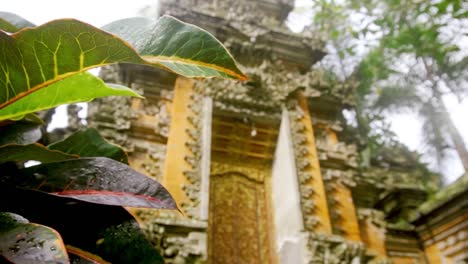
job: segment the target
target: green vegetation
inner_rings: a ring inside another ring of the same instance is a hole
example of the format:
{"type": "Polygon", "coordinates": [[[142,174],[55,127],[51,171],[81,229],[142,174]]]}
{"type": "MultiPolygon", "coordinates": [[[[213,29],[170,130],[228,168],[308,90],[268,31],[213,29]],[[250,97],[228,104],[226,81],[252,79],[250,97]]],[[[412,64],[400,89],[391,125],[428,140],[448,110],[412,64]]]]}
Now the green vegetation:
{"type": "Polygon", "coordinates": [[[114,95],[139,97],[134,91],[126,87],[105,83],[100,79],[86,72],[86,70],[107,64],[123,62],[156,66],[189,77],[221,77],[239,79],[246,79],[222,44],[204,30],[165,15],[155,22],[145,19],[128,19],[115,22],[105,27],[105,31],[73,19],[57,20],[35,27],[29,22],[13,14],[0,12],[0,221],[0,260],[16,263],[68,263],[72,262],[113,263],[163,263],[162,258],[140,231],[134,219],[122,206],[151,208],[177,209],[176,203],[163,186],[129,167],[127,155],[121,147],[108,142],[94,129],[84,129],[59,142],[43,145],[45,134],[42,121],[34,112],[67,103],[87,101],[100,97],[114,95]],[[27,161],[38,161],[42,164],[25,167],[27,161]]]}
{"type": "Polygon", "coordinates": [[[442,97],[448,94],[462,100],[468,95],[467,79],[468,75],[466,68],[468,60],[467,55],[463,50],[463,42],[467,34],[468,15],[466,3],[458,0],[417,1],[405,0],[394,0],[344,1],[322,0],[313,2],[314,20],[313,27],[328,36],[331,53],[320,66],[332,72],[342,80],[353,80],[358,82],[355,92],[356,105],[355,110],[363,166],[368,166],[370,159],[377,153],[380,146],[393,144],[394,139],[385,117],[388,112],[404,111],[416,114],[423,123],[423,132],[428,151],[441,162],[448,149],[455,149],[466,170],[468,169],[468,152],[461,136],[452,121],[442,97]]]}

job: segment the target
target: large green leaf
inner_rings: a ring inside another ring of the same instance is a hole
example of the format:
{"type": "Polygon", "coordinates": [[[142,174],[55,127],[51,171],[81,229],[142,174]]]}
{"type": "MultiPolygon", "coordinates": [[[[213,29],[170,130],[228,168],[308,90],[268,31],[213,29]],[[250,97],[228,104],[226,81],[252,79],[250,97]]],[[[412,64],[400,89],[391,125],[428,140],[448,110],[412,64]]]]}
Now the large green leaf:
{"type": "Polygon", "coordinates": [[[54,83],[46,87],[35,92],[33,96],[26,96],[21,98],[14,103],[0,109],[0,120],[7,119],[17,119],[21,118],[28,113],[46,109],[67,103],[71,103],[89,101],[95,98],[103,97],[112,95],[129,96],[140,96],[129,88],[120,85],[106,84],[100,79],[87,72],[83,72],[74,75],[54,83]]]}
{"type": "Polygon", "coordinates": [[[27,27],[34,27],[34,24],[33,24],[29,21],[13,13],[0,11],[0,30],[2,30],[13,33],[27,27]]]}
{"type": "Polygon", "coordinates": [[[55,195],[73,198],[84,201],[102,204],[136,207],[175,209],[177,208],[175,202],[167,190],[157,182],[146,176],[137,172],[130,167],[114,160],[100,157],[101,158],[83,158],[58,162],[42,164],[23,169],[17,173],[15,172],[3,172],[4,174],[0,179],[6,184],[23,188],[42,191],[55,195]]]}
{"type": "Polygon", "coordinates": [[[68,154],[61,151],[55,150],[51,150],[42,145],[38,143],[33,144],[25,145],[9,144],[0,146],[0,164],[5,162],[12,161],[21,161],[34,160],[39,161],[44,163],[51,162],[62,161],[64,160],[77,158],[80,156],[68,154]]]}
{"type": "Polygon", "coordinates": [[[57,150],[74,155],[77,155],[81,157],[107,157],[115,160],[120,162],[128,164],[128,157],[125,151],[120,147],[116,145],[109,142],[100,136],[96,129],[88,128],[77,132],[62,141],[57,142],[48,146],[49,149],[53,150],[57,150]]]}
{"type": "MultiPolygon", "coordinates": [[[[0,81],[0,110],[12,103],[57,81],[74,74],[104,64],[123,62],[143,63],[141,59],[135,51],[120,39],[111,34],[104,32],[85,23],[70,19],[53,21],[37,27],[23,30],[11,35],[0,31],[0,60],[1,64],[0,81]]],[[[49,94],[53,99],[55,94],[49,94]]]]}
{"type": "Polygon", "coordinates": [[[220,42],[209,33],[202,29],[193,25],[188,24],[169,16],[163,16],[156,21],[145,18],[133,18],[116,21],[103,27],[103,29],[117,35],[125,40],[133,46],[140,54],[147,63],[161,65],[166,68],[179,74],[190,77],[218,77],[235,78],[243,80],[248,79],[238,68],[232,57],[220,42]]]}
{"type": "Polygon", "coordinates": [[[4,257],[8,260],[14,263],[23,263],[27,264],[40,263],[69,263],[67,253],[60,234],[51,228],[37,224],[32,223],[28,223],[25,219],[10,213],[0,213],[0,255],[4,257]]]}
{"type": "MultiPolygon", "coordinates": [[[[227,77],[243,79],[247,78],[237,68],[234,61],[225,48],[208,33],[196,27],[191,26],[171,17],[162,17],[157,23],[152,25],[153,30],[138,31],[142,34],[153,34],[141,36],[131,35],[134,39],[130,39],[128,34],[124,36],[139,48],[144,47],[141,51],[146,56],[142,57],[124,41],[117,37],[80,21],[70,19],[56,20],[37,27],[23,30],[11,35],[0,30],[0,120],[8,118],[16,118],[22,114],[65,103],[76,102],[82,100],[91,100],[81,98],[80,92],[91,89],[84,85],[78,88],[75,84],[72,89],[79,96],[79,100],[72,97],[62,98],[67,92],[54,93],[61,90],[50,91],[44,88],[60,80],[91,68],[107,64],[122,62],[160,66],[190,77],[227,77]],[[42,96],[36,96],[27,103],[13,107],[15,102],[45,89],[42,96]],[[53,104],[47,102],[51,97],[53,104]],[[141,46],[140,43],[149,43],[141,46]],[[28,105],[27,110],[22,108],[28,105]]],[[[121,23],[112,24],[109,29],[121,29],[124,33],[134,28],[120,27],[121,23]]],[[[81,76],[75,78],[75,82],[84,82],[79,80],[85,77],[81,76]]]]}

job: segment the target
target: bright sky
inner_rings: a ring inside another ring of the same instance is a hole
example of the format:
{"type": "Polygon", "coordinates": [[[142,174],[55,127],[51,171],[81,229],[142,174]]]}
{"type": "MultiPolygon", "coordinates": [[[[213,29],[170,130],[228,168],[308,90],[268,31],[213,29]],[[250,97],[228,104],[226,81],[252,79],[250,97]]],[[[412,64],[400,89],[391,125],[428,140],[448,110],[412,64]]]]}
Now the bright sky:
{"type": "MultiPolygon", "coordinates": [[[[0,11],[8,11],[19,15],[36,24],[41,24],[57,18],[75,18],[99,27],[116,20],[129,17],[136,16],[142,8],[149,5],[156,7],[158,0],[82,0],[78,1],[48,0],[35,1],[31,0],[13,0],[9,1],[3,0],[0,6],[0,11]]],[[[392,119],[392,128],[397,134],[403,143],[407,144],[412,150],[420,150],[422,149],[420,124],[413,115],[394,115],[392,119]]],[[[461,103],[453,98],[446,98],[447,106],[453,118],[456,125],[465,139],[465,144],[468,144],[468,124],[466,115],[468,114],[468,99],[461,103]]],[[[446,164],[443,172],[448,182],[451,182],[460,176],[463,171],[461,164],[457,161],[456,157],[446,164]]],[[[300,16],[294,16],[294,18],[300,25],[308,21],[300,16]]],[[[61,120],[65,119],[65,114],[63,111],[62,116],[61,120]]],[[[304,4],[305,0],[296,0],[304,4]]]]}
{"type": "Polygon", "coordinates": [[[53,0],[3,0],[0,4],[0,10],[15,13],[36,24],[41,24],[57,18],[75,18],[99,27],[116,20],[136,16],[141,8],[148,5],[155,5],[158,0],[83,0],[75,1],[53,0]]]}

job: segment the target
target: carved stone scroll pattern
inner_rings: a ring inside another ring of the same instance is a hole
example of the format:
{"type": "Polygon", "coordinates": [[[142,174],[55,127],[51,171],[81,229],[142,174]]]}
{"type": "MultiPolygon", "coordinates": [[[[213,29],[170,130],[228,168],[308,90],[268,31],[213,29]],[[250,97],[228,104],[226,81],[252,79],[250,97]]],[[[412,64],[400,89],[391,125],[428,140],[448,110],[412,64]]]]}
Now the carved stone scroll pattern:
{"type": "Polygon", "coordinates": [[[362,243],[346,241],[342,237],[334,236],[330,236],[318,235],[313,233],[309,233],[308,242],[307,246],[308,246],[310,253],[308,260],[309,264],[320,264],[324,263],[331,264],[356,263],[361,263],[365,253],[365,247],[362,243]]]}
{"type": "Polygon", "coordinates": [[[186,226],[181,229],[184,231],[180,232],[181,228],[174,228],[174,226],[165,224],[153,218],[153,221],[145,221],[141,228],[145,234],[164,259],[165,263],[170,264],[206,263],[206,254],[207,250],[206,239],[206,233],[203,229],[191,228],[186,226]]]}
{"type": "Polygon", "coordinates": [[[307,146],[307,138],[305,134],[306,129],[304,125],[301,121],[304,115],[303,111],[294,103],[289,102],[289,114],[291,126],[291,132],[294,149],[295,160],[300,189],[302,210],[305,229],[312,231],[319,223],[319,219],[315,214],[314,191],[312,186],[304,184],[311,180],[314,176],[307,170],[311,165],[309,160],[305,158],[307,153],[309,152],[307,146]]]}
{"type": "Polygon", "coordinates": [[[339,142],[334,144],[330,144],[327,140],[322,139],[319,137],[315,137],[318,139],[316,142],[317,149],[319,153],[319,158],[321,161],[328,160],[333,160],[338,163],[350,168],[358,168],[357,153],[357,149],[355,145],[349,145],[343,142],[339,142]]]}
{"type": "Polygon", "coordinates": [[[357,211],[357,216],[359,220],[368,221],[370,221],[378,227],[384,231],[386,230],[387,223],[385,219],[385,214],[381,211],[375,209],[369,208],[358,208],[357,211]]]}
{"type": "Polygon", "coordinates": [[[258,116],[270,116],[273,112],[279,116],[281,107],[290,93],[301,88],[305,88],[305,94],[309,97],[318,97],[321,93],[313,87],[316,86],[322,82],[320,72],[314,71],[304,74],[288,69],[279,61],[275,62],[264,60],[262,64],[256,67],[244,67],[244,72],[250,76],[251,82],[236,82],[231,80],[215,79],[205,81],[201,81],[196,84],[195,89],[201,93],[214,99],[216,108],[242,114],[258,116]]]}
{"type": "Polygon", "coordinates": [[[146,149],[147,157],[148,157],[141,165],[144,170],[145,170],[146,174],[154,178],[155,180],[160,181],[162,180],[162,177],[165,160],[166,154],[166,147],[165,145],[157,144],[158,145],[154,144],[150,146],[149,145],[147,151],[146,149]]]}
{"type": "Polygon", "coordinates": [[[192,127],[187,129],[186,132],[189,136],[189,140],[185,143],[191,154],[184,157],[184,160],[190,165],[191,169],[183,172],[190,184],[183,185],[182,187],[186,195],[190,200],[181,204],[181,205],[187,215],[193,218],[199,217],[200,196],[201,180],[201,135],[202,127],[203,95],[194,91],[190,96],[191,102],[189,106],[191,112],[188,118],[188,120],[192,127]]]}

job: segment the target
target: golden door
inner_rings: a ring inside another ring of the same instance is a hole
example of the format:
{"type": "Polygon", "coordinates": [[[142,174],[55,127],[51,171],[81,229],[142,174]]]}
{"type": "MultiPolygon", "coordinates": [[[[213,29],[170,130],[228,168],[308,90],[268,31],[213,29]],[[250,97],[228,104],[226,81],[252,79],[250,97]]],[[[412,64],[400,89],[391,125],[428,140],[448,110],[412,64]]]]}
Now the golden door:
{"type": "Polygon", "coordinates": [[[235,172],[229,172],[219,175],[212,175],[210,181],[210,199],[208,247],[208,263],[213,264],[225,264],[274,263],[273,248],[273,237],[269,199],[269,192],[266,191],[266,186],[265,182],[250,178],[243,174],[235,172]]]}

